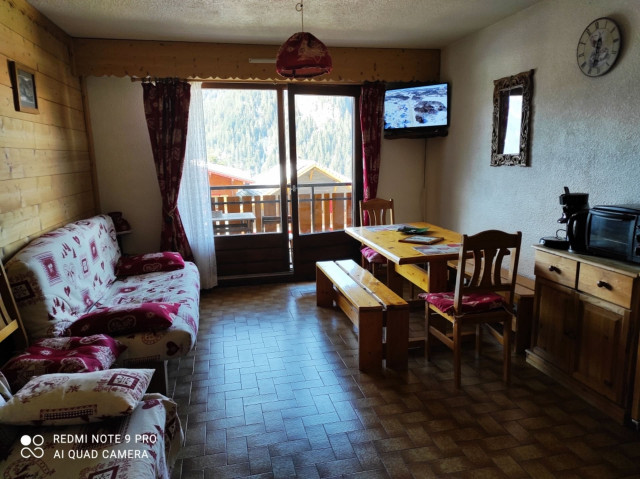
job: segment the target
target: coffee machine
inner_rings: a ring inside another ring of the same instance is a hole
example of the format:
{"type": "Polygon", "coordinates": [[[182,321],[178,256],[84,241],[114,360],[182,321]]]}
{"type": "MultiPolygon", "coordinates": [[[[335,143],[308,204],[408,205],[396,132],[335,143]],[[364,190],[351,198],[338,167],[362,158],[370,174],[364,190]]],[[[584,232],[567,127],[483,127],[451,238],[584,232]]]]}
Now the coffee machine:
{"type": "Polygon", "coordinates": [[[539,243],[552,248],[566,250],[572,250],[579,251],[584,237],[584,231],[577,231],[584,222],[571,221],[572,217],[588,214],[589,206],[588,200],[589,196],[587,193],[571,193],[568,187],[564,186],[564,193],[559,196],[559,202],[562,206],[562,215],[557,221],[562,224],[568,224],[565,237],[557,236],[562,229],[557,230],[555,236],[544,237],[540,239],[539,243]]]}

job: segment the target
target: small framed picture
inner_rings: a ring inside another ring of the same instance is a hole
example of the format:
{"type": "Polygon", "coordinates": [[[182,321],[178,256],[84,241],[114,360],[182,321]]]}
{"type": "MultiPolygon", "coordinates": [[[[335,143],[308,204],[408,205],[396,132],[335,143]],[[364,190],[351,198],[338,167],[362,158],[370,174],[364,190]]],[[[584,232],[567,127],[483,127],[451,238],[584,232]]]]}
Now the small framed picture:
{"type": "Polygon", "coordinates": [[[13,61],[9,61],[9,70],[14,96],[15,109],[18,111],[37,114],[38,113],[38,103],[35,79],[35,71],[18,63],[13,61]]]}

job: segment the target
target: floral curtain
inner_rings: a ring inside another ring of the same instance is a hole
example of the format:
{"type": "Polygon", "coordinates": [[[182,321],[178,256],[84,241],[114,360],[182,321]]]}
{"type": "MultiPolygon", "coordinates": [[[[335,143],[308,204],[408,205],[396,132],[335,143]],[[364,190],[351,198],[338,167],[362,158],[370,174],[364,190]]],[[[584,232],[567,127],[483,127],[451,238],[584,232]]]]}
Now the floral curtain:
{"type": "Polygon", "coordinates": [[[177,205],[183,166],[185,155],[190,97],[190,84],[176,79],[159,79],[153,82],[142,83],[144,107],[162,200],[162,210],[161,251],[177,251],[187,260],[193,261],[193,255],[183,227],[177,205]]]}
{"type": "MultiPolygon", "coordinates": [[[[362,137],[363,174],[364,190],[364,200],[368,200],[376,197],[379,178],[380,158],[384,97],[385,87],[383,83],[379,82],[366,83],[362,86],[360,100],[360,122],[362,137]]],[[[368,216],[365,211],[363,219],[364,225],[368,224],[368,216]]]]}

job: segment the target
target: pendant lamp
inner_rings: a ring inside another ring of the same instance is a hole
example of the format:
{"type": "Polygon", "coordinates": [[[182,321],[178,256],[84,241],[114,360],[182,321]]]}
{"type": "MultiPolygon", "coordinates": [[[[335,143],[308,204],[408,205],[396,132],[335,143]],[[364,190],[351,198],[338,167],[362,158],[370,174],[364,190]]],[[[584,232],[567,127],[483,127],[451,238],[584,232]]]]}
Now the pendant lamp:
{"type": "Polygon", "coordinates": [[[296,33],[286,40],[279,49],[276,61],[276,70],[279,75],[288,78],[310,78],[329,73],[332,71],[332,61],[327,48],[320,40],[310,33],[304,31],[303,8],[303,3],[302,1],[296,5],[296,10],[300,11],[302,19],[302,31],[296,33]]]}

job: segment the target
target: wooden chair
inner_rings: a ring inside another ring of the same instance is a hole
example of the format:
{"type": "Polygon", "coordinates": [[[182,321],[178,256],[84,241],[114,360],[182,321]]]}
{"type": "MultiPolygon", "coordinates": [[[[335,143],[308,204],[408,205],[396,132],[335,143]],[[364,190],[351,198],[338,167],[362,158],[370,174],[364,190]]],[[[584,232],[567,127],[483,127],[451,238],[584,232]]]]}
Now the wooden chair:
{"type": "Polygon", "coordinates": [[[442,293],[424,293],[419,296],[426,300],[425,307],[425,355],[430,359],[430,338],[437,338],[454,351],[454,378],[456,388],[460,389],[461,349],[462,330],[468,325],[476,325],[476,354],[480,354],[482,324],[490,323],[502,323],[502,334],[503,356],[503,381],[509,383],[511,350],[510,345],[510,334],[514,313],[513,306],[521,241],[521,231],[513,234],[495,230],[488,230],[472,236],[463,235],[458,261],[458,272],[455,283],[455,291],[442,293]],[[435,326],[433,321],[436,316],[440,316],[452,324],[452,332],[448,333],[435,326]],[[510,264],[506,278],[501,276],[503,259],[510,257],[510,264]],[[470,257],[474,262],[466,262],[470,257]],[[471,271],[464,270],[471,267],[471,271]]]}
{"type": "MultiPolygon", "coordinates": [[[[375,198],[365,201],[359,201],[360,215],[360,224],[364,226],[364,213],[367,213],[370,226],[394,224],[394,203],[392,198],[388,200],[379,198],[375,198]]],[[[362,267],[371,271],[375,275],[376,265],[386,265],[387,261],[386,258],[378,253],[370,247],[365,246],[361,248],[361,263],[362,267]]]]}
{"type": "MultiPolygon", "coordinates": [[[[19,350],[28,345],[28,341],[26,333],[5,272],[2,262],[0,262],[0,344],[11,337],[13,344],[11,349],[15,350],[19,350]]],[[[0,346],[1,353],[0,356],[0,365],[7,359],[11,352],[7,350],[5,346],[0,346]]]]}

